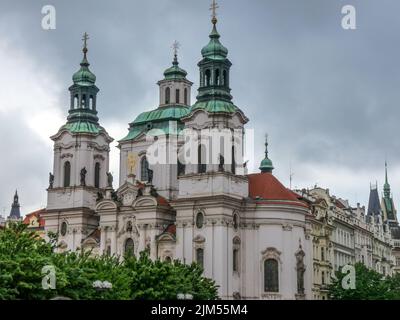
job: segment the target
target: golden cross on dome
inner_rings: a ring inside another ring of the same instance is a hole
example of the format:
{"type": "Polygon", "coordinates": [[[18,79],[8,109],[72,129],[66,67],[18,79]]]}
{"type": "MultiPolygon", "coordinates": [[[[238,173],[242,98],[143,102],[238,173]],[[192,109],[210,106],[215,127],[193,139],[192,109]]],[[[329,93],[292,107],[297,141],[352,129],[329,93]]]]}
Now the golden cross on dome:
{"type": "Polygon", "coordinates": [[[217,2],[215,1],[217,0],[213,0],[211,6],[210,5],[210,9],[212,12],[212,23],[215,24],[216,24],[217,20],[216,15],[217,17],[216,9],[220,8],[219,7],[217,2]]]}
{"type": "Polygon", "coordinates": [[[178,50],[180,48],[180,44],[179,42],[175,40],[173,44],[172,43],[172,47],[174,54],[174,56],[177,56],[178,50]]]}

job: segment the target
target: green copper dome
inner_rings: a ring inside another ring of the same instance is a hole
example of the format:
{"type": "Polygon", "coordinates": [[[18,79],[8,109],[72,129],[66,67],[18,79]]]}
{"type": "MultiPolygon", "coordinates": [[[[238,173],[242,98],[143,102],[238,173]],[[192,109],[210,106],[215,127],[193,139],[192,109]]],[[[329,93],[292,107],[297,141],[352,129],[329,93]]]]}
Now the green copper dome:
{"type": "Polygon", "coordinates": [[[171,67],[165,70],[164,75],[166,80],[185,79],[187,74],[187,72],[183,69],[179,67],[179,64],[177,59],[177,55],[175,53],[173,64],[171,67]]]}
{"type": "Polygon", "coordinates": [[[201,50],[201,53],[204,58],[208,58],[214,60],[226,59],[226,58],[228,54],[228,49],[221,44],[219,40],[220,36],[218,32],[217,31],[216,26],[214,23],[213,28],[211,34],[209,35],[210,39],[209,43],[201,50]]]}
{"type": "Polygon", "coordinates": [[[151,111],[141,113],[133,122],[133,124],[147,123],[149,122],[156,121],[175,120],[179,120],[185,116],[189,113],[189,109],[187,107],[179,105],[173,105],[166,107],[161,107],[151,111]]]}
{"type": "Polygon", "coordinates": [[[86,52],[85,55],[80,65],[81,67],[72,77],[74,84],[82,86],[90,86],[94,85],[96,80],[96,76],[89,70],[89,65],[90,65],[86,57],[86,52]]]}
{"type": "Polygon", "coordinates": [[[240,109],[237,107],[232,103],[227,101],[214,99],[214,100],[203,101],[199,101],[194,104],[191,108],[190,110],[191,112],[198,109],[202,109],[208,112],[209,113],[234,113],[236,112],[240,109]]]}
{"type": "Polygon", "coordinates": [[[160,107],[154,110],[141,113],[130,125],[130,127],[128,135],[119,141],[126,141],[134,139],[143,133],[146,133],[153,129],[157,129],[161,130],[166,134],[178,134],[184,127],[180,119],[189,114],[189,108],[185,106],[179,105],[171,105],[167,107],[160,107]],[[178,127],[171,126],[169,121],[178,121],[178,127]]]}
{"type": "Polygon", "coordinates": [[[266,138],[265,147],[265,157],[261,162],[259,169],[264,173],[271,173],[273,170],[274,169],[272,161],[268,158],[268,142],[266,138]]]}

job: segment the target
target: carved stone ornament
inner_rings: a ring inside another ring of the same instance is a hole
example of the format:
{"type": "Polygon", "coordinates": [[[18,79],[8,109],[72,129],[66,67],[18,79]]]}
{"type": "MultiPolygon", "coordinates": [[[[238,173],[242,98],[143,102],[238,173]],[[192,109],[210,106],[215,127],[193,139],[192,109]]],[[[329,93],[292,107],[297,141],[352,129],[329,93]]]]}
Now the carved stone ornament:
{"type": "Polygon", "coordinates": [[[65,153],[61,155],[61,159],[68,158],[72,158],[73,156],[73,154],[69,153],[65,153]]]}
{"type": "Polygon", "coordinates": [[[285,231],[292,231],[293,227],[293,226],[289,224],[284,224],[286,225],[282,225],[282,229],[285,231]]]}

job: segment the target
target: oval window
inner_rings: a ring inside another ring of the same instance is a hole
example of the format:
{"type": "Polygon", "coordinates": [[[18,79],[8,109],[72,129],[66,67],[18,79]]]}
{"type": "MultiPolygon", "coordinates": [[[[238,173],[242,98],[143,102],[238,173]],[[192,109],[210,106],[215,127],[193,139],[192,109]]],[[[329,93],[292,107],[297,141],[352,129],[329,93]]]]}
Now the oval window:
{"type": "Polygon", "coordinates": [[[64,222],[62,222],[61,227],[61,235],[64,236],[66,235],[67,231],[67,224],[64,220],[64,222]]]}
{"type": "Polygon", "coordinates": [[[202,228],[204,223],[204,216],[202,212],[198,212],[196,218],[196,227],[198,228],[202,228]]]}

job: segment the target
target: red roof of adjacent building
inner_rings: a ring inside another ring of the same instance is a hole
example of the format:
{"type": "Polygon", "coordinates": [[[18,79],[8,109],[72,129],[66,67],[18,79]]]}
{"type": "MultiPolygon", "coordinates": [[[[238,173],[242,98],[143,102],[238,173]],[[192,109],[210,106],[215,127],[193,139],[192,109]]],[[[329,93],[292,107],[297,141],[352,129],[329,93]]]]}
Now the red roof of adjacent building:
{"type": "Polygon", "coordinates": [[[30,213],[26,215],[23,221],[23,223],[28,225],[30,224],[30,220],[33,216],[37,218],[39,222],[39,227],[44,227],[45,225],[45,221],[43,217],[42,218],[42,214],[44,214],[46,210],[45,208],[38,210],[30,213]]]}
{"type": "Polygon", "coordinates": [[[248,175],[249,185],[249,197],[259,202],[263,202],[271,204],[283,204],[300,206],[307,207],[306,204],[298,200],[297,196],[290,190],[285,187],[282,183],[269,172],[253,174],[248,175]]]}

